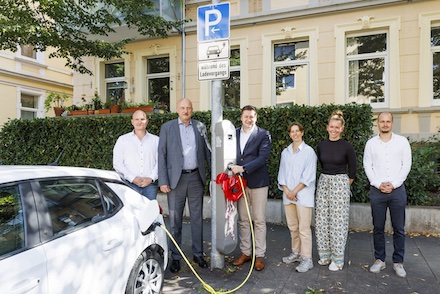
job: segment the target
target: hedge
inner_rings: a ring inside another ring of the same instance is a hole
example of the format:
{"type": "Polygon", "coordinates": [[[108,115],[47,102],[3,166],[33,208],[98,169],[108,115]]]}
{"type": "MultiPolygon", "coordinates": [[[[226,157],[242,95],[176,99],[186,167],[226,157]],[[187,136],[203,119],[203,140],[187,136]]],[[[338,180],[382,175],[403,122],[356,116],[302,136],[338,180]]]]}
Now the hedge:
{"type": "MultiPolygon", "coordinates": [[[[119,136],[132,130],[131,115],[121,114],[117,115],[94,115],[79,117],[62,117],[26,120],[12,120],[6,123],[0,133],[0,160],[3,165],[46,165],[52,163],[59,157],[58,165],[69,166],[78,166],[112,170],[112,152],[114,144],[119,136]]],[[[271,180],[271,184],[268,197],[277,199],[282,197],[281,191],[277,189],[276,182],[281,151],[291,143],[287,130],[289,122],[300,121],[305,127],[304,141],[315,149],[318,142],[328,137],[326,125],[331,114],[334,110],[339,109],[343,111],[346,124],[343,137],[351,142],[356,152],[358,165],[356,179],[352,187],[352,202],[368,202],[368,193],[369,185],[362,167],[363,150],[366,142],[371,136],[373,123],[370,106],[365,104],[348,104],[346,105],[323,105],[314,107],[296,105],[287,107],[275,108],[271,107],[259,109],[257,125],[266,129],[271,133],[273,145],[270,159],[268,164],[271,180]]],[[[410,197],[410,203],[420,204],[425,196],[421,188],[431,186],[439,187],[428,177],[439,167],[435,163],[430,165],[425,162],[422,167],[413,163],[413,173],[418,179],[407,179],[411,183],[416,183],[417,191],[413,192],[415,200],[410,197]],[[421,182],[419,177],[429,178],[421,182]]],[[[155,114],[150,114],[150,121],[148,125],[148,131],[158,136],[161,124],[177,117],[176,113],[155,114]]],[[[223,118],[229,120],[236,126],[240,126],[239,109],[223,111],[223,118]]],[[[211,112],[207,111],[199,112],[194,112],[193,117],[205,123],[210,131],[211,123],[211,112]]],[[[425,161],[432,163],[434,150],[429,152],[424,149],[425,161]]]]}

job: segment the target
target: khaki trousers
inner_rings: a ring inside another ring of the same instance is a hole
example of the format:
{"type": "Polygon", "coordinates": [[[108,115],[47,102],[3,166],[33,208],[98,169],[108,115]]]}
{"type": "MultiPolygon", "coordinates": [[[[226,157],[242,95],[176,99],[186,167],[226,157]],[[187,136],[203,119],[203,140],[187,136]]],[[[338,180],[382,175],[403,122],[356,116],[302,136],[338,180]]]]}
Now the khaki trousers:
{"type": "MultiPolygon", "coordinates": [[[[263,187],[254,189],[246,188],[245,190],[251,216],[253,222],[255,239],[255,251],[256,257],[264,257],[266,249],[266,209],[268,193],[268,187],[263,187]]],[[[240,246],[241,252],[249,256],[252,254],[252,248],[251,231],[249,223],[248,213],[246,207],[245,197],[243,195],[238,202],[238,217],[239,215],[238,225],[240,240],[240,246]]]]}
{"type": "Polygon", "coordinates": [[[291,244],[292,252],[301,253],[301,256],[307,258],[312,258],[312,236],[311,227],[312,211],[313,207],[307,207],[301,206],[294,204],[289,204],[284,206],[286,215],[287,225],[290,231],[291,237],[291,244]]]}

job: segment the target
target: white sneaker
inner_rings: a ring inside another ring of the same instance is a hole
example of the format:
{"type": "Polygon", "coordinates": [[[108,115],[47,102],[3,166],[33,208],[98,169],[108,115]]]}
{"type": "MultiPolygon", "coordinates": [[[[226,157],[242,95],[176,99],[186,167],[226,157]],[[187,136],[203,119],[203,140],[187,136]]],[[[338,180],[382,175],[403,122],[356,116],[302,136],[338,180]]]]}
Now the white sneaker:
{"type": "Polygon", "coordinates": [[[299,262],[301,261],[301,257],[299,253],[296,253],[292,252],[289,256],[285,257],[282,258],[282,261],[287,264],[290,264],[294,262],[299,262]]]}
{"type": "Polygon", "coordinates": [[[342,265],[338,265],[334,262],[332,261],[329,266],[328,269],[331,271],[338,271],[343,269],[343,263],[342,265]]]}
{"type": "Polygon", "coordinates": [[[386,263],[383,261],[379,259],[376,259],[374,263],[370,268],[370,272],[374,273],[378,273],[382,270],[386,268],[386,263]]]}
{"type": "Polygon", "coordinates": [[[396,273],[397,276],[403,278],[407,277],[406,276],[406,272],[404,268],[402,263],[394,263],[393,268],[396,273]]]}
{"type": "Polygon", "coordinates": [[[302,258],[302,259],[299,265],[295,268],[296,270],[297,271],[302,273],[306,272],[311,269],[313,268],[313,262],[311,258],[302,258]]]}
{"type": "Polygon", "coordinates": [[[331,262],[331,260],[329,259],[320,259],[319,261],[318,259],[318,264],[324,266],[325,266],[329,265],[331,262]]]}

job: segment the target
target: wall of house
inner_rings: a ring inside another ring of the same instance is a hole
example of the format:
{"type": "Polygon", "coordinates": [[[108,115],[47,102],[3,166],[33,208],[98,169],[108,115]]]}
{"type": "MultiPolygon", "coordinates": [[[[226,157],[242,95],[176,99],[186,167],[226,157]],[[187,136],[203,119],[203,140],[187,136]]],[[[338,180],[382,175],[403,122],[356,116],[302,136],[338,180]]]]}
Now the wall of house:
{"type": "MultiPolygon", "coordinates": [[[[391,111],[396,118],[395,131],[416,139],[425,138],[437,132],[440,125],[440,105],[432,102],[432,85],[428,84],[432,73],[432,64],[430,60],[429,34],[431,25],[440,22],[440,8],[436,0],[406,1],[327,1],[321,0],[299,1],[231,1],[231,26],[230,41],[231,47],[240,48],[241,60],[241,105],[252,104],[258,107],[276,105],[273,85],[273,43],[281,42],[309,40],[309,54],[308,67],[310,76],[308,101],[300,100],[295,102],[299,104],[317,105],[334,103],[341,104],[350,102],[346,99],[345,64],[345,35],[383,31],[388,32],[389,68],[389,102],[386,106],[374,109],[375,115],[382,111],[391,111]]],[[[174,35],[166,39],[153,39],[136,42],[128,45],[127,50],[131,53],[123,58],[129,67],[126,76],[128,86],[125,95],[134,101],[146,100],[143,79],[145,66],[142,62],[143,58],[157,54],[169,54],[172,61],[171,78],[172,82],[171,111],[178,98],[184,95],[192,100],[196,110],[206,110],[211,108],[211,81],[198,81],[197,39],[196,32],[197,7],[204,5],[212,5],[211,1],[188,0],[186,4],[186,18],[194,20],[186,25],[183,51],[181,35],[174,35]],[[185,66],[185,73],[182,72],[182,59],[185,66]]],[[[103,61],[95,60],[94,67],[97,72],[93,77],[75,79],[75,98],[85,85],[92,84],[91,91],[97,86],[102,91],[102,74],[98,72],[103,61]]],[[[308,81],[300,81],[302,87],[308,81]]],[[[304,91],[300,87],[294,91],[304,91]]]]}
{"type": "MultiPolygon", "coordinates": [[[[22,111],[21,96],[23,94],[30,95],[36,97],[37,101],[34,111],[36,117],[54,116],[53,110],[50,110],[46,113],[44,109],[44,100],[50,91],[65,93],[71,96],[73,92],[72,81],[73,76],[72,71],[64,66],[65,60],[47,58],[50,52],[38,53],[36,59],[21,56],[20,51],[16,52],[6,51],[0,51],[0,87],[2,106],[0,109],[0,127],[10,119],[18,118],[22,118],[21,109],[22,111]]],[[[67,100],[66,103],[72,103],[67,100]]]]}

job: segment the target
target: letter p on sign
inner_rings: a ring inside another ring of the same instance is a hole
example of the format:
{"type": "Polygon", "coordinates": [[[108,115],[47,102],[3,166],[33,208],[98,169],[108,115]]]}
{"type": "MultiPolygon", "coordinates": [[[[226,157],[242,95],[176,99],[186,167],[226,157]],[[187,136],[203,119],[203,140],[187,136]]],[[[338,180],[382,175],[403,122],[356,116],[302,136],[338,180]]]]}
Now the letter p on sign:
{"type": "Polygon", "coordinates": [[[198,42],[205,42],[215,40],[229,39],[230,25],[230,3],[221,3],[216,5],[204,6],[198,7],[197,12],[197,34],[198,42]]]}

